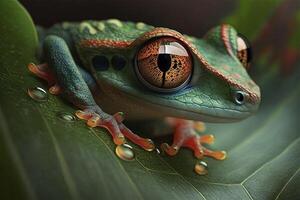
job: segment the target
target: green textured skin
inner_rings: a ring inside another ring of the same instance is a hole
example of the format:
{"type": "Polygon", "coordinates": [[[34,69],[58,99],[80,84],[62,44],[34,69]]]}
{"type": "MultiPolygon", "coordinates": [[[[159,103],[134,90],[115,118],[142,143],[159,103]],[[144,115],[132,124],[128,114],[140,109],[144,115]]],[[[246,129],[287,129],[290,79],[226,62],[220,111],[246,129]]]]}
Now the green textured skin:
{"type": "MultiPolygon", "coordinates": [[[[118,101],[122,102],[123,107],[116,103],[116,107],[123,109],[127,106],[141,108],[145,107],[145,109],[130,109],[129,113],[136,112],[141,112],[138,116],[147,117],[148,113],[155,111],[161,116],[169,116],[213,122],[222,122],[237,121],[245,118],[251,115],[258,108],[260,100],[260,94],[259,89],[251,79],[242,65],[235,56],[231,56],[226,49],[220,35],[220,27],[217,27],[208,32],[204,39],[200,39],[186,35],[182,36],[192,45],[187,45],[188,48],[193,48],[204,57],[213,69],[208,71],[198,58],[196,54],[192,53],[194,66],[193,67],[193,75],[189,86],[176,93],[163,94],[149,90],[139,81],[135,73],[134,65],[136,52],[149,38],[142,40],[143,35],[155,29],[154,27],[142,23],[122,22],[115,20],[107,20],[105,21],[86,21],[78,23],[72,23],[66,22],[55,25],[47,31],[46,35],[57,35],[64,39],[72,52],[75,61],[79,63],[90,72],[97,82],[100,88],[98,96],[104,96],[113,99],[112,103],[118,101]],[[109,59],[116,54],[124,56],[127,60],[127,65],[122,70],[117,71],[110,66],[107,71],[96,71],[91,64],[92,57],[96,55],[106,55],[109,59]],[[114,46],[108,47],[81,47],[81,41],[88,39],[134,42],[129,48],[119,48],[114,46]],[[232,92],[238,89],[244,91],[248,88],[257,98],[242,105],[238,105],[233,101],[232,92]],[[220,77],[220,74],[226,77],[220,77]]],[[[237,40],[236,31],[230,26],[228,33],[232,49],[236,53],[237,40]]],[[[95,97],[97,102],[102,101],[95,97]]]]}

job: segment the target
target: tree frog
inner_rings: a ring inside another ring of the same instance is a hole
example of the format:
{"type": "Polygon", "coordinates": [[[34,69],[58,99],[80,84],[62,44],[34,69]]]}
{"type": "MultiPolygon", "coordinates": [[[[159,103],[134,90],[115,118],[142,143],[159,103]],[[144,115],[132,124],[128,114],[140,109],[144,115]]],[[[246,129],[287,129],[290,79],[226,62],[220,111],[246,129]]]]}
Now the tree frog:
{"type": "Polygon", "coordinates": [[[169,28],[155,27],[143,23],[123,22],[116,19],[109,19],[100,21],[66,22],[55,25],[47,30],[40,29],[40,40],[42,45],[41,64],[37,65],[32,63],[28,65],[29,70],[39,77],[46,80],[50,86],[49,93],[56,95],[61,95],[79,109],[75,114],[79,118],[87,121],[87,125],[91,127],[102,127],[108,130],[116,146],[125,143],[127,139],[151,152],[155,147],[151,139],[144,138],[134,133],[122,123],[126,114],[126,119],[162,119],[166,118],[174,133],[173,144],[163,143],[161,147],[169,155],[175,155],[181,147],[190,148],[198,159],[208,156],[221,160],[226,157],[226,153],[222,151],[212,151],[202,145],[212,143],[214,139],[212,135],[200,135],[199,131],[203,130],[203,122],[232,122],[241,120],[253,114],[258,108],[260,101],[260,89],[249,76],[247,72],[251,58],[250,47],[246,39],[242,36],[230,25],[224,24],[211,29],[202,39],[182,34],[169,28]]]}

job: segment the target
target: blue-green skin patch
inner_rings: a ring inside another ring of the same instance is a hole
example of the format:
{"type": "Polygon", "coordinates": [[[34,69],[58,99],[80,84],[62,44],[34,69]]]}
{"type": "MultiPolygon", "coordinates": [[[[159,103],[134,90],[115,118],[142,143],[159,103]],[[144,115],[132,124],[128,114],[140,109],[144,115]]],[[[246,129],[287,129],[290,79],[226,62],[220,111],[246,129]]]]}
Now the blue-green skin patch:
{"type": "MultiPolygon", "coordinates": [[[[44,53],[45,60],[52,66],[58,77],[59,84],[63,87],[67,97],[71,102],[79,107],[84,108],[88,105],[92,105],[96,102],[101,104],[101,98],[95,97],[89,90],[94,87],[93,82],[86,73],[78,74],[78,70],[74,69],[75,65],[84,68],[93,78],[97,83],[98,88],[96,94],[101,97],[115,98],[108,107],[114,107],[122,109],[129,106],[128,117],[135,114],[141,118],[169,116],[201,121],[218,122],[238,121],[247,117],[257,110],[260,100],[259,88],[253,82],[242,65],[235,56],[230,55],[222,39],[219,26],[209,32],[204,39],[200,39],[186,35],[181,36],[192,45],[185,45],[191,53],[193,62],[193,72],[191,80],[187,87],[172,93],[162,93],[151,90],[144,86],[135,74],[135,57],[137,52],[148,39],[141,39],[146,34],[156,28],[142,23],[122,22],[118,20],[107,20],[105,21],[86,21],[79,23],[64,23],[55,25],[45,32],[44,53]],[[81,41],[92,40],[116,42],[127,42],[129,47],[107,46],[84,46],[81,41]],[[96,70],[91,62],[95,55],[105,56],[109,62],[107,70],[96,70]],[[234,90],[241,90],[250,96],[243,105],[238,105],[233,98],[234,90]],[[117,70],[111,65],[111,60],[114,55],[122,56],[126,61],[125,67],[117,70]],[[208,64],[202,62],[194,51],[200,54],[207,60],[208,64]],[[84,82],[88,82],[89,88],[82,86],[84,82]],[[214,69],[210,70],[205,65],[210,65],[214,69]],[[239,80],[233,80],[237,75],[239,80]],[[58,56],[51,56],[57,52],[58,56]],[[67,73],[71,75],[66,78],[67,73]],[[231,76],[234,72],[236,76],[231,76]],[[60,77],[62,73],[65,77],[60,77]],[[136,105],[138,109],[133,109],[136,105]],[[127,105],[122,107],[120,104],[127,105]]],[[[232,52],[236,53],[237,45],[236,32],[231,26],[228,30],[228,37],[232,52]]],[[[159,38],[165,34],[158,34],[159,38]]]]}

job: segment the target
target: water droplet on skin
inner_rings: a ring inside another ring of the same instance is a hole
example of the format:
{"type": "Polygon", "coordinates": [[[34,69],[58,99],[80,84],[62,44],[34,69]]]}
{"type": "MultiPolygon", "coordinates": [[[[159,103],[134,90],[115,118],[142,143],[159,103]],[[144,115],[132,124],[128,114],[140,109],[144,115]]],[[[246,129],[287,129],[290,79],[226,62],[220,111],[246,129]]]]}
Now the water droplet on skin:
{"type": "Polygon", "coordinates": [[[47,100],[48,99],[48,95],[46,91],[42,88],[38,87],[31,87],[33,88],[29,88],[28,87],[27,92],[30,97],[36,101],[41,102],[43,102],[47,100]]]}
{"type": "Polygon", "coordinates": [[[76,117],[73,115],[69,113],[60,112],[62,113],[58,113],[58,117],[61,119],[65,121],[72,122],[76,120],[76,117]]]}
{"type": "Polygon", "coordinates": [[[208,167],[206,162],[202,161],[198,161],[200,162],[197,162],[194,169],[196,173],[200,175],[204,175],[208,174],[208,172],[207,167],[208,167]]]}
{"type": "Polygon", "coordinates": [[[131,146],[127,144],[120,144],[122,145],[118,145],[115,150],[116,155],[123,160],[128,161],[130,161],[134,159],[135,155],[131,146]]]}

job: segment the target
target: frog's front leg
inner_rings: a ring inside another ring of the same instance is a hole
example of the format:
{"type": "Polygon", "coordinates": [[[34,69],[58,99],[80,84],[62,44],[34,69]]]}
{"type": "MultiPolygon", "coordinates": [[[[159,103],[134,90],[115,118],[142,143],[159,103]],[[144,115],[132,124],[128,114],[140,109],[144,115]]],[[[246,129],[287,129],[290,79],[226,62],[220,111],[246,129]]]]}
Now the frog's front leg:
{"type": "Polygon", "coordinates": [[[65,41],[61,37],[50,35],[45,38],[44,44],[44,51],[47,64],[37,65],[31,64],[28,66],[29,70],[41,78],[45,79],[51,87],[49,90],[51,94],[61,94],[69,101],[77,107],[81,109],[75,113],[78,118],[87,120],[87,125],[91,127],[95,127],[97,126],[105,128],[109,131],[113,138],[114,143],[117,145],[123,144],[127,138],[138,145],[147,150],[154,150],[154,144],[150,139],[142,138],[130,131],[122,122],[124,120],[123,113],[119,112],[113,115],[105,113],[96,103],[91,92],[91,87],[97,87],[91,76],[84,71],[78,68],[65,41]]]}
{"type": "Polygon", "coordinates": [[[181,147],[186,147],[192,149],[196,158],[200,159],[204,156],[209,156],[219,160],[222,160],[226,158],[226,151],[213,151],[206,148],[201,145],[204,144],[210,144],[214,142],[214,138],[213,135],[199,135],[198,132],[202,132],[206,129],[203,123],[194,121],[174,118],[167,118],[167,122],[173,127],[174,131],[173,143],[171,146],[164,142],[161,146],[162,150],[166,152],[170,156],[176,155],[181,147]]]}

